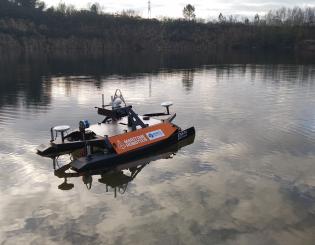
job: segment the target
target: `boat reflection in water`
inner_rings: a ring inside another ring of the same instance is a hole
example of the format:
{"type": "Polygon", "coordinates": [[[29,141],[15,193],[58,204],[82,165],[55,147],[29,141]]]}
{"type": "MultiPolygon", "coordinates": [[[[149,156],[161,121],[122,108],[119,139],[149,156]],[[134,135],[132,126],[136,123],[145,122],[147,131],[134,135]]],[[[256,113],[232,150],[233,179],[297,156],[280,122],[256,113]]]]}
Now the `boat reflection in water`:
{"type": "Polygon", "coordinates": [[[158,150],[154,153],[146,154],[141,156],[137,159],[129,162],[127,161],[121,164],[110,167],[103,169],[99,169],[91,170],[87,172],[80,172],[80,173],[72,171],[69,163],[61,167],[57,168],[58,164],[58,157],[53,158],[54,172],[55,176],[59,178],[63,178],[64,182],[58,186],[58,189],[63,190],[70,190],[74,188],[74,184],[67,181],[72,178],[82,177],[82,180],[88,189],[92,188],[93,177],[98,177],[98,182],[106,185],[106,192],[108,192],[112,189],[116,198],[117,193],[124,194],[126,190],[129,183],[134,180],[144,167],[148,165],[150,162],[161,159],[167,159],[171,158],[175,155],[178,150],[185,146],[192,144],[194,141],[195,136],[194,134],[184,140],[180,141],[176,144],[158,150]]]}

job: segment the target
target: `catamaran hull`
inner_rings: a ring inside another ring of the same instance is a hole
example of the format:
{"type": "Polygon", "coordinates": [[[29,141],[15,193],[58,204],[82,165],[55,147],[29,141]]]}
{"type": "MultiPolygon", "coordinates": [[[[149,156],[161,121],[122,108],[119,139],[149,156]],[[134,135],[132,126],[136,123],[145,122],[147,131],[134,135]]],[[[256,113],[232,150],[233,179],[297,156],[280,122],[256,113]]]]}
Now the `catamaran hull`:
{"type": "MultiPolygon", "coordinates": [[[[42,145],[37,148],[37,153],[42,156],[47,157],[54,157],[60,155],[61,155],[72,152],[76,150],[84,148],[85,144],[85,142],[81,141],[75,141],[74,142],[58,143],[60,144],[55,143],[52,143],[47,146],[43,145],[42,145]]],[[[88,140],[87,143],[92,146],[104,147],[104,139],[95,139],[91,140],[88,140]]]]}
{"type": "Polygon", "coordinates": [[[72,169],[78,172],[86,172],[109,167],[113,167],[115,165],[123,164],[124,162],[129,161],[135,160],[141,156],[155,152],[163,148],[171,146],[172,144],[176,144],[190,137],[195,137],[195,129],[196,128],[192,127],[185,130],[177,130],[176,132],[166,139],[147,145],[137,148],[131,151],[126,152],[121,154],[114,153],[108,154],[94,154],[90,156],[79,158],[71,162],[70,165],[72,169]]]}

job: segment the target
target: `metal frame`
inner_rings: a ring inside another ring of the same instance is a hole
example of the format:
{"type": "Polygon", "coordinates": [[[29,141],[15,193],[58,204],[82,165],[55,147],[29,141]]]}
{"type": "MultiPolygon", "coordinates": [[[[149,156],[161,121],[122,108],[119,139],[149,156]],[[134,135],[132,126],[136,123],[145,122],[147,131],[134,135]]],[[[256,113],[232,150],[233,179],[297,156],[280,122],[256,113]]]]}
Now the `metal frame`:
{"type": "Polygon", "coordinates": [[[132,110],[132,106],[126,106],[128,107],[124,107],[116,109],[110,110],[103,108],[96,107],[98,110],[98,114],[101,115],[105,116],[105,119],[101,122],[106,123],[109,119],[116,120],[117,120],[121,118],[121,117],[128,116],[128,126],[132,128],[133,131],[137,129],[137,126],[141,126],[141,128],[144,128],[148,126],[147,124],[143,123],[143,122],[136,113],[132,110]]]}

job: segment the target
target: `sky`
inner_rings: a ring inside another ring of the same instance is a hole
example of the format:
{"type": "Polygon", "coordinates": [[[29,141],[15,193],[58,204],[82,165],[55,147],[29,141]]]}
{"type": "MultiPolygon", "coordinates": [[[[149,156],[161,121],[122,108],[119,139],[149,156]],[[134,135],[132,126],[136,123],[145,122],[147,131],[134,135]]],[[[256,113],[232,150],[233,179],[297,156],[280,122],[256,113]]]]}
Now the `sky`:
{"type": "MultiPolygon", "coordinates": [[[[217,17],[221,11],[224,15],[229,15],[252,16],[256,14],[263,14],[272,9],[276,9],[283,6],[288,7],[292,7],[296,6],[303,7],[315,7],[315,0],[281,0],[275,1],[267,0],[263,1],[259,0],[172,0],[174,1],[166,0],[151,0],[151,17],[182,17],[182,11],[185,5],[190,4],[194,5],[196,10],[195,11],[197,18],[203,18],[205,19],[217,17]]],[[[72,4],[76,6],[76,8],[86,8],[90,3],[98,2],[103,7],[103,11],[112,13],[121,12],[122,10],[131,9],[136,11],[143,17],[148,17],[148,0],[78,0],[62,0],[67,4],[72,4]]],[[[44,0],[48,6],[54,5],[54,6],[59,4],[60,0],[44,0]]]]}

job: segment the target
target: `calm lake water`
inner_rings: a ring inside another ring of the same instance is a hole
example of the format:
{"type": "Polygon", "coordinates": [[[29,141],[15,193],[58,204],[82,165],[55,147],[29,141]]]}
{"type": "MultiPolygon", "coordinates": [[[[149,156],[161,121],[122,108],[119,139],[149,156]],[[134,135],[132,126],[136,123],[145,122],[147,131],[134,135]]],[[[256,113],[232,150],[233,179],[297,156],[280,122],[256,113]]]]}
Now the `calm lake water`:
{"type": "Polygon", "coordinates": [[[65,70],[62,64],[20,65],[13,66],[7,65],[2,66],[0,77],[0,234],[0,244],[287,244],[315,244],[315,65],[209,65],[180,68],[168,67],[151,70],[114,69],[104,65],[105,72],[94,67],[85,69],[87,65],[65,70]],[[36,146],[49,140],[49,127],[66,123],[75,129],[82,118],[96,123],[103,118],[97,115],[94,106],[101,105],[101,93],[108,99],[117,88],[121,89],[127,102],[132,104],[138,113],[161,111],[160,102],[171,100],[175,105],[170,109],[178,114],[175,122],[183,128],[194,125],[196,129],[195,142],[179,150],[173,158],[156,160],[145,166],[141,171],[128,185],[125,192],[106,187],[100,180],[100,176],[93,176],[92,186],[89,190],[81,177],[67,179],[75,186],[69,190],[60,190],[63,179],[55,176],[51,159],[43,158],[35,154],[36,146]]]}

